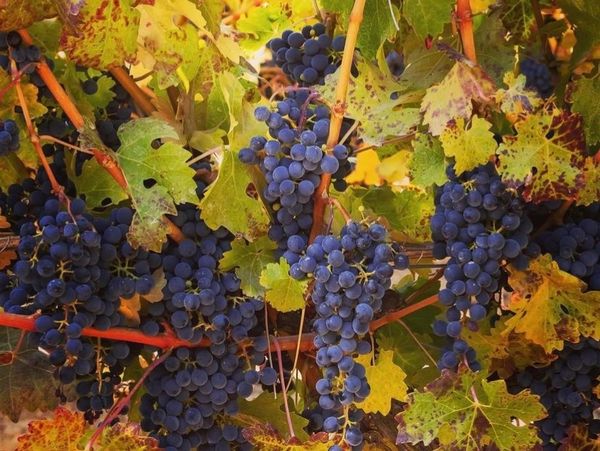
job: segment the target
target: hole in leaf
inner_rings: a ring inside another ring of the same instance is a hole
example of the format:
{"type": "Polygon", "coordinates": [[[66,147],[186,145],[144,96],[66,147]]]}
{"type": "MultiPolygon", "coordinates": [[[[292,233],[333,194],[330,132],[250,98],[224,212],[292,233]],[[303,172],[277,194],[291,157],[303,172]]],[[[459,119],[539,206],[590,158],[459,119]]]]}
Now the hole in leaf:
{"type": "Polygon", "coordinates": [[[149,178],[150,179],[145,179],[143,182],[144,187],[148,189],[153,187],[157,183],[155,179],[149,178]]]}

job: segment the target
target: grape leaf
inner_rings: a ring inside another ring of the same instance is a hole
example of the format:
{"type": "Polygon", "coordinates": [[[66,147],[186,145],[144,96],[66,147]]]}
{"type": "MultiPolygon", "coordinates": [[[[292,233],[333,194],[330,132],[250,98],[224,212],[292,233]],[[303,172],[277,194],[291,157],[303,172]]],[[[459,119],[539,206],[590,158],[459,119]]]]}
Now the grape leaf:
{"type": "MultiPolygon", "coordinates": [[[[21,113],[16,111],[16,107],[20,104],[18,98],[16,89],[12,86],[5,91],[0,97],[0,116],[3,120],[10,119],[23,122],[21,113]]],[[[32,84],[21,81],[20,83],[30,116],[33,119],[43,116],[48,110],[38,99],[38,88],[32,84]]],[[[3,90],[11,84],[11,78],[4,69],[0,73],[0,90],[3,90]]]]}
{"type": "Polygon", "coordinates": [[[75,64],[66,63],[60,77],[60,81],[80,112],[87,117],[93,118],[96,110],[105,108],[114,97],[115,95],[111,88],[116,84],[113,78],[89,68],[86,72],[78,71],[75,64]],[[86,94],[83,90],[81,83],[88,78],[87,72],[91,76],[97,76],[97,90],[93,95],[86,94]]]}
{"type": "Polygon", "coordinates": [[[5,0],[0,5],[0,32],[8,32],[19,29],[28,27],[35,22],[52,17],[56,16],[56,2],[53,0],[38,0],[34,1],[28,0],[5,0]]]}
{"type": "Polygon", "coordinates": [[[10,185],[20,182],[29,176],[27,169],[21,160],[13,153],[9,153],[11,154],[0,157],[0,189],[7,190],[10,185]]]}
{"type": "MultiPolygon", "coordinates": [[[[535,29],[535,20],[532,7],[530,0],[510,0],[512,1],[501,2],[499,10],[501,15],[501,20],[507,29],[515,39],[526,39],[530,37],[531,31],[535,29]]],[[[541,0],[540,5],[547,3],[545,0],[541,0]]]]}
{"type": "MultiPolygon", "coordinates": [[[[405,178],[409,177],[413,155],[411,151],[405,148],[396,147],[397,151],[392,155],[382,159],[380,163],[377,167],[377,172],[381,178],[390,184],[403,181],[405,178]]],[[[377,156],[381,158],[382,153],[378,149],[377,156]]],[[[361,152],[359,155],[366,152],[361,152]]]]}
{"type": "Polygon", "coordinates": [[[428,88],[421,104],[421,110],[424,114],[423,124],[428,124],[430,133],[436,136],[440,135],[449,121],[458,118],[470,119],[473,108],[473,102],[483,103],[488,102],[495,91],[493,83],[480,67],[466,61],[457,61],[445,78],[438,84],[428,88]]]}
{"type": "Polygon", "coordinates": [[[507,392],[505,380],[498,380],[489,382],[479,373],[462,372],[458,375],[444,370],[441,377],[428,386],[426,391],[411,393],[409,406],[396,417],[399,423],[398,443],[416,444],[422,441],[426,447],[437,437],[443,449],[459,449],[467,451],[485,449],[511,450],[516,449],[532,449],[538,441],[537,430],[531,422],[542,418],[547,414],[536,396],[531,394],[528,389],[513,396],[507,392]],[[520,419],[519,424],[515,423],[514,418],[520,419]]]}
{"type": "Polygon", "coordinates": [[[446,171],[446,163],[443,150],[439,140],[426,134],[417,134],[412,144],[414,149],[410,166],[411,180],[414,184],[424,188],[435,184],[440,186],[447,181],[446,171]]]}
{"type": "Polygon", "coordinates": [[[569,199],[574,197],[579,185],[579,178],[584,161],[581,135],[577,133],[576,123],[578,116],[562,114],[557,111],[551,113],[541,112],[529,115],[515,124],[517,136],[504,136],[498,150],[499,160],[499,171],[504,181],[512,186],[525,185],[523,196],[527,201],[538,202],[551,199],[569,199]]]}
{"type": "Polygon", "coordinates": [[[377,330],[376,337],[378,346],[384,349],[390,349],[394,351],[394,361],[406,374],[406,382],[412,387],[422,387],[434,380],[439,376],[436,359],[439,355],[444,343],[431,333],[431,324],[440,310],[436,305],[420,310],[397,322],[389,324],[377,330]]]}
{"type": "MultiPolygon", "coordinates": [[[[477,26],[474,37],[476,43],[477,57],[478,63],[493,80],[498,84],[502,82],[503,74],[508,70],[512,69],[515,61],[515,51],[513,45],[506,39],[507,31],[503,25],[498,10],[489,15],[481,17],[481,22],[477,26]]],[[[473,14],[476,14],[473,3],[472,6],[473,14]]]]}
{"type": "MultiPolygon", "coordinates": [[[[44,20],[35,23],[28,27],[28,31],[32,37],[36,45],[42,52],[45,56],[54,58],[54,57],[58,51],[60,42],[60,36],[62,31],[63,23],[58,20],[44,20]]],[[[42,4],[42,2],[36,2],[35,5],[42,4]]]]}
{"type": "Polygon", "coordinates": [[[418,36],[423,40],[429,36],[434,37],[442,33],[445,25],[450,22],[454,4],[453,0],[405,0],[403,3],[403,15],[413,28],[418,36]]]}
{"type": "Polygon", "coordinates": [[[225,252],[219,264],[219,268],[224,271],[232,271],[235,267],[235,273],[241,282],[241,288],[245,295],[250,296],[263,296],[265,292],[264,288],[260,284],[260,279],[261,273],[267,264],[276,262],[275,251],[278,247],[268,237],[264,236],[254,241],[249,243],[242,239],[237,239],[233,241],[231,250],[225,252]]]}
{"type": "Polygon", "coordinates": [[[594,157],[586,157],[583,169],[583,177],[584,181],[580,190],[578,193],[577,202],[578,205],[589,205],[596,202],[600,199],[600,163],[595,162],[594,157]]]}
{"type": "MultiPolygon", "coordinates": [[[[54,412],[53,418],[48,419],[34,420],[27,425],[27,432],[17,438],[18,443],[16,451],[69,450],[83,449],[97,428],[88,425],[83,414],[79,412],[73,412],[60,405],[54,412]]],[[[104,451],[158,451],[157,440],[141,434],[139,426],[132,423],[118,423],[118,424],[105,428],[95,444],[98,448],[104,451]]]]}
{"type": "Polygon", "coordinates": [[[577,342],[581,335],[600,339],[600,291],[583,291],[587,285],[579,279],[561,270],[548,253],[530,262],[529,269],[520,272],[509,267],[509,284],[514,290],[506,308],[514,313],[514,316],[507,320],[505,333],[515,332],[521,333],[531,342],[543,347],[548,352],[563,349],[565,340],[577,342]]]}
{"type": "MultiPolygon", "coordinates": [[[[272,393],[265,392],[250,401],[243,399],[239,399],[239,413],[231,419],[242,426],[260,426],[266,423],[270,425],[280,434],[285,434],[288,430],[287,420],[283,408],[283,399],[279,397],[275,398],[272,393]]],[[[291,410],[290,416],[293,427],[297,437],[302,441],[307,440],[308,436],[304,429],[308,424],[308,420],[291,410]]]]}
{"type": "Polygon", "coordinates": [[[572,425],[567,429],[567,437],[561,441],[561,445],[558,447],[558,451],[591,451],[600,449],[600,437],[596,437],[594,438],[590,437],[589,429],[589,425],[581,422],[580,424],[572,425]]]}
{"type": "Polygon", "coordinates": [[[414,33],[409,33],[403,44],[403,52],[406,66],[400,77],[400,81],[408,83],[411,87],[423,89],[440,82],[452,68],[453,63],[451,59],[447,58],[446,54],[438,50],[437,47],[428,47],[424,45],[423,40],[414,33]]]}
{"type": "Polygon", "coordinates": [[[572,96],[573,105],[572,110],[582,115],[584,120],[584,128],[587,144],[594,144],[600,141],[600,131],[598,125],[600,122],[600,105],[596,97],[598,92],[600,92],[600,77],[597,76],[593,78],[582,78],[576,81],[574,86],[575,90],[572,96]]]}
{"type": "Polygon", "coordinates": [[[70,164],[67,167],[69,178],[75,184],[78,194],[85,198],[88,208],[106,207],[112,205],[116,205],[128,198],[128,194],[122,189],[108,172],[94,159],[90,159],[83,162],[81,175],[77,175],[70,164]]]}
{"type": "Polygon", "coordinates": [[[378,156],[378,153],[372,149],[368,149],[357,154],[355,164],[353,170],[345,179],[348,184],[381,185],[381,178],[378,170],[381,163],[378,156]]]}
{"type": "Polygon", "coordinates": [[[500,104],[500,109],[509,116],[516,119],[521,113],[530,113],[537,109],[543,102],[541,98],[537,95],[535,91],[526,88],[526,77],[521,74],[515,77],[514,73],[508,72],[503,76],[503,81],[507,89],[499,88],[495,96],[496,102],[500,104]]]}
{"type": "MultiPolygon", "coordinates": [[[[409,134],[418,125],[420,118],[418,108],[406,106],[420,100],[420,93],[413,91],[406,93],[400,92],[406,87],[385,76],[375,65],[356,58],[356,65],[359,73],[358,77],[350,77],[347,98],[346,115],[360,122],[357,131],[366,145],[380,146],[387,136],[401,136],[409,134]],[[399,93],[397,98],[391,99],[392,93],[399,93]]],[[[335,73],[327,76],[325,85],[316,88],[324,99],[331,104],[335,104],[335,90],[339,81],[340,71],[336,71],[335,73]]]]}
{"type": "MultiPolygon", "coordinates": [[[[1,244],[0,251],[0,270],[4,269],[11,264],[11,262],[17,258],[17,255],[14,249],[10,247],[11,238],[8,236],[4,236],[2,240],[0,240],[1,244]]],[[[10,229],[11,225],[6,219],[6,217],[0,215],[0,234],[10,233],[10,229]]]]}
{"type": "Polygon", "coordinates": [[[178,135],[174,129],[163,121],[153,118],[142,118],[122,125],[117,132],[122,145],[116,155],[120,166],[128,182],[131,201],[136,211],[128,235],[128,239],[134,247],[141,246],[149,250],[160,251],[162,244],[165,240],[168,227],[161,215],[168,214],[176,214],[175,203],[197,203],[196,185],[193,179],[195,171],[187,165],[186,161],[190,156],[189,152],[174,142],[165,142],[157,149],[152,148],[152,142],[156,139],[177,139],[178,135]],[[149,182],[151,187],[145,187],[149,182]]]}
{"type": "Polygon", "coordinates": [[[279,263],[268,263],[260,275],[260,282],[262,286],[266,288],[265,300],[274,308],[281,312],[287,312],[302,309],[305,305],[304,293],[308,285],[308,281],[300,281],[292,278],[289,274],[290,266],[284,258],[281,258],[279,263]]]}
{"type": "MultiPolygon", "coordinates": [[[[0,393],[0,412],[6,415],[14,422],[18,421],[20,415],[23,409],[30,411],[38,409],[45,411],[52,409],[57,406],[58,402],[55,392],[59,385],[52,376],[53,368],[46,357],[35,348],[24,344],[9,362],[0,365],[0,385],[2,389],[0,393]]],[[[0,354],[4,355],[14,352],[22,331],[10,328],[1,328],[2,338],[0,344],[0,354]]]]}
{"type": "MultiPolygon", "coordinates": [[[[363,20],[361,24],[357,41],[357,45],[362,55],[369,59],[375,58],[377,51],[386,39],[392,40],[396,34],[396,30],[392,13],[397,17],[399,14],[395,6],[390,11],[390,3],[386,0],[370,0],[365,3],[363,15],[363,20]]],[[[340,14],[339,21],[344,27],[349,23],[350,13],[354,3],[352,0],[321,0],[320,3],[326,11],[340,14]]]]}
{"type": "Polygon", "coordinates": [[[244,428],[243,433],[244,438],[258,449],[265,451],[327,451],[334,443],[329,441],[327,433],[322,432],[311,435],[309,439],[302,441],[295,437],[288,440],[282,437],[280,433],[269,424],[256,423],[251,426],[244,428]]]}
{"type": "Polygon", "coordinates": [[[430,236],[429,217],[433,211],[433,199],[430,195],[408,188],[399,192],[394,191],[389,187],[385,186],[370,189],[356,188],[352,189],[351,193],[362,201],[364,207],[371,211],[377,216],[381,216],[390,224],[393,233],[398,239],[419,242],[428,240],[430,236]]]}
{"type": "Polygon", "coordinates": [[[596,45],[600,44],[600,35],[598,27],[598,23],[600,23],[600,3],[595,0],[559,0],[558,4],[566,14],[570,23],[574,25],[575,36],[577,40],[571,57],[572,65],[577,65],[596,45]]]}
{"type": "Polygon", "coordinates": [[[407,376],[403,369],[394,363],[394,350],[380,349],[375,364],[371,364],[371,354],[363,356],[357,360],[366,368],[366,378],[371,388],[369,396],[357,406],[367,413],[380,413],[387,416],[392,408],[392,398],[401,401],[406,401],[408,387],[404,381],[407,376]],[[388,381],[394,381],[392,385],[388,381]]]}
{"type": "Polygon", "coordinates": [[[458,174],[472,169],[480,165],[488,162],[489,158],[495,154],[497,144],[494,138],[494,134],[490,131],[491,125],[488,121],[477,116],[472,116],[470,128],[465,129],[465,122],[463,118],[458,118],[455,123],[445,129],[441,135],[440,138],[445,154],[449,157],[453,157],[455,161],[455,169],[458,174]]]}
{"type": "Polygon", "coordinates": [[[269,216],[262,202],[250,196],[247,192],[248,187],[253,184],[250,169],[240,161],[234,151],[225,151],[223,155],[216,181],[211,184],[200,203],[201,216],[208,226],[215,229],[222,225],[233,233],[240,234],[250,240],[264,235],[268,228],[269,216]]]}
{"type": "Polygon", "coordinates": [[[194,78],[200,66],[200,60],[197,55],[201,50],[200,44],[205,42],[198,38],[198,29],[203,30],[206,25],[206,21],[194,3],[188,0],[163,0],[154,2],[150,5],[141,4],[136,7],[140,14],[140,23],[138,39],[141,44],[140,59],[146,68],[155,72],[159,88],[163,89],[171,85],[179,85],[179,78],[176,72],[179,68],[189,81],[194,78]],[[176,17],[183,17],[187,20],[175,20],[176,17]]]}
{"type": "Polygon", "coordinates": [[[100,69],[106,69],[113,65],[122,65],[124,61],[133,59],[136,50],[139,19],[140,14],[133,6],[133,0],[88,0],[80,5],[76,18],[72,27],[64,27],[61,39],[61,47],[71,59],[79,64],[100,69]]]}

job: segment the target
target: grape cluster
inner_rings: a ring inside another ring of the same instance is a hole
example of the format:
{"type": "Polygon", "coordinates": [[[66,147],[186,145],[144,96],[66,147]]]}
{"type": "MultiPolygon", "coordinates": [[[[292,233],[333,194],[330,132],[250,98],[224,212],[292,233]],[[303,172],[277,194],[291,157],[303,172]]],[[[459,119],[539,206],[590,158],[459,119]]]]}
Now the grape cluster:
{"type": "Polygon", "coordinates": [[[521,72],[526,78],[526,87],[537,91],[541,97],[546,98],[550,96],[553,90],[552,75],[548,67],[545,63],[541,63],[531,58],[526,58],[521,63],[520,68],[521,72]]]}
{"type": "Polygon", "coordinates": [[[530,389],[532,393],[540,396],[540,401],[549,413],[547,417],[535,423],[539,430],[539,435],[542,440],[544,451],[559,450],[561,440],[567,437],[569,426],[580,424],[587,425],[590,438],[596,438],[600,433],[600,420],[594,414],[600,407],[600,400],[597,395],[600,373],[600,342],[589,338],[583,338],[577,343],[565,342],[564,350],[554,352],[557,358],[550,365],[543,367],[528,367],[511,378],[508,382],[508,388],[511,393],[517,393],[524,389],[530,389]]]}
{"type": "Polygon", "coordinates": [[[281,37],[272,39],[267,45],[272,52],[276,63],[289,78],[303,86],[311,86],[317,84],[323,84],[325,76],[335,72],[341,61],[341,56],[345,43],[345,36],[338,36],[333,39],[326,34],[326,28],[324,24],[318,23],[314,25],[307,25],[299,32],[288,30],[284,31],[281,37]]]}
{"type": "MultiPolygon", "coordinates": [[[[326,432],[333,433],[344,430],[344,441],[352,447],[358,447],[362,442],[362,433],[356,423],[361,417],[355,413],[348,428],[340,419],[340,410],[362,401],[369,395],[370,388],[365,376],[365,368],[355,360],[356,356],[371,353],[371,342],[366,338],[371,320],[380,311],[385,290],[390,287],[394,266],[389,263],[395,260],[405,267],[406,259],[404,255],[398,255],[387,241],[387,230],[377,222],[368,226],[351,221],[342,228],[340,239],[333,235],[319,236],[306,248],[306,252],[290,267],[290,275],[297,279],[303,279],[310,275],[314,280],[312,296],[317,315],[313,325],[316,335],[314,343],[317,350],[316,361],[323,370],[324,377],[317,382],[316,389],[320,396],[319,406],[329,412],[333,412],[323,419],[323,428],[326,432]]],[[[297,236],[292,236],[289,241],[301,238],[297,236]]]]}
{"type": "Polygon", "coordinates": [[[502,265],[508,261],[518,268],[523,269],[527,267],[530,256],[538,255],[540,251],[538,245],[529,242],[529,234],[534,226],[524,212],[524,205],[515,193],[507,189],[491,164],[487,164],[456,177],[452,168],[448,169],[449,180],[436,193],[436,210],[430,222],[434,244],[434,257],[440,259],[450,256],[443,274],[448,285],[439,292],[439,301],[447,307],[446,320],[438,320],[433,324],[434,333],[449,337],[454,344],[444,352],[438,364],[440,368],[455,369],[465,355],[470,369],[477,370],[481,367],[476,360],[474,351],[460,338],[463,325],[475,330],[478,322],[485,318],[495,293],[501,288],[505,275],[502,265]]]}
{"type": "MultiPolygon", "coordinates": [[[[0,33],[0,52],[7,52],[14,60],[19,70],[23,70],[25,73],[30,74],[35,70],[36,65],[40,60],[42,56],[40,49],[36,46],[32,45],[27,46],[23,44],[21,36],[15,30],[8,33],[0,33]]],[[[0,54],[0,66],[10,74],[11,72],[10,62],[8,54],[0,54]]]]}
{"type": "Polygon", "coordinates": [[[0,157],[9,154],[10,152],[14,152],[18,150],[20,146],[19,139],[19,130],[17,125],[15,121],[11,120],[0,121],[0,157]]]}
{"type": "Polygon", "coordinates": [[[167,451],[185,451],[193,449],[214,450],[229,450],[235,445],[241,450],[249,450],[253,448],[242,436],[240,428],[223,420],[223,414],[232,415],[238,412],[237,395],[238,385],[244,381],[244,374],[235,344],[213,344],[208,349],[179,348],[149,375],[145,383],[147,392],[142,396],[140,408],[142,416],[141,427],[159,440],[159,446],[167,451]]]}
{"type": "Polygon", "coordinates": [[[239,153],[240,160],[247,164],[258,164],[266,179],[267,185],[262,194],[276,214],[269,233],[270,238],[277,243],[290,262],[293,263],[293,253],[303,249],[287,249],[288,236],[299,235],[306,242],[312,223],[313,195],[320,183],[322,174],[328,173],[333,175],[335,187],[341,190],[346,188],[344,177],[351,171],[352,166],[348,159],[349,151],[347,147],[341,144],[335,146],[331,155],[324,152],[324,145],[329,132],[329,111],[325,106],[311,104],[309,90],[301,90],[290,94],[283,100],[278,102],[275,112],[266,107],[258,107],[255,112],[256,119],[267,122],[271,140],[261,136],[255,137],[251,140],[250,147],[241,149],[239,153]]]}
{"type": "Polygon", "coordinates": [[[592,218],[584,218],[579,221],[565,224],[543,233],[538,237],[537,241],[543,251],[551,254],[561,270],[565,271],[587,282],[589,290],[600,290],[600,221],[592,218]]]}

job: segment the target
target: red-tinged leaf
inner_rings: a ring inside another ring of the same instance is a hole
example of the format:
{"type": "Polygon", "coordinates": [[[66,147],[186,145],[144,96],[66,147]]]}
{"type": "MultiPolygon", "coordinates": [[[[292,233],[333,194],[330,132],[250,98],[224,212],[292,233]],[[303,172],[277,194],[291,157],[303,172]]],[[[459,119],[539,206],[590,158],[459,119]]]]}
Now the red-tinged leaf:
{"type": "Polygon", "coordinates": [[[581,175],[585,160],[584,155],[585,146],[582,133],[580,116],[554,110],[550,112],[542,111],[528,116],[515,124],[517,135],[503,137],[503,143],[498,147],[499,171],[504,181],[511,186],[524,188],[523,196],[527,201],[536,202],[553,199],[574,199],[581,184],[581,175]]]}
{"type": "Polygon", "coordinates": [[[583,181],[581,189],[578,193],[577,200],[577,205],[588,205],[598,201],[600,198],[600,163],[596,162],[592,156],[585,159],[582,176],[583,181]]]}
{"type": "Polygon", "coordinates": [[[597,451],[600,447],[600,438],[593,438],[589,437],[589,428],[587,424],[583,423],[582,424],[574,425],[569,428],[567,437],[561,441],[558,451],[597,451]]]}
{"type": "Polygon", "coordinates": [[[140,14],[133,6],[132,0],[86,0],[76,14],[69,17],[73,19],[73,27],[64,27],[61,39],[61,46],[71,59],[79,64],[104,70],[112,65],[122,65],[125,60],[133,59],[137,46],[137,39],[139,19],[140,14]]]}
{"type": "Polygon", "coordinates": [[[82,414],[77,412],[72,412],[63,407],[59,407],[54,411],[54,415],[52,419],[35,420],[30,422],[26,433],[18,437],[17,451],[65,450],[68,451],[75,450],[77,444],[83,435],[86,427],[86,422],[82,414]]]}
{"type": "Polygon", "coordinates": [[[5,0],[0,3],[0,32],[7,32],[28,27],[35,22],[41,20],[55,16],[57,12],[55,7],[56,2],[52,0],[5,0]]]}
{"type": "Polygon", "coordinates": [[[323,432],[314,434],[307,440],[302,442],[297,438],[293,438],[289,440],[284,439],[270,424],[255,424],[243,429],[243,435],[251,444],[255,445],[257,449],[264,451],[327,451],[333,443],[329,441],[328,434],[323,432]]]}

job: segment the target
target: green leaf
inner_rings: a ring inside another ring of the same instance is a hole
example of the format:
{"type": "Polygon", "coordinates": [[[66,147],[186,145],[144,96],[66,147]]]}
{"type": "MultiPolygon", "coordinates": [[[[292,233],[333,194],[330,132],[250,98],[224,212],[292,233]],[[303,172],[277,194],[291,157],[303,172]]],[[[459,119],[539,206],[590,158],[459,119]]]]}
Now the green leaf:
{"type": "Polygon", "coordinates": [[[538,443],[537,430],[532,422],[547,416],[543,406],[538,402],[539,398],[526,390],[514,395],[508,394],[505,381],[499,380],[488,382],[481,375],[467,372],[458,375],[445,371],[440,378],[428,387],[427,391],[413,393],[408,408],[397,416],[399,423],[398,443],[416,444],[422,441],[427,447],[436,437],[443,449],[459,449],[467,451],[494,448],[501,450],[532,449],[538,443]],[[516,423],[515,418],[521,421],[516,423]]]}
{"type": "Polygon", "coordinates": [[[480,67],[472,65],[468,62],[457,61],[445,78],[438,84],[428,88],[421,104],[421,110],[424,114],[423,124],[429,124],[429,132],[435,136],[441,135],[448,121],[459,118],[470,119],[473,109],[473,102],[488,102],[495,91],[493,83],[487,76],[480,67]]]}
{"type": "Polygon", "coordinates": [[[28,0],[8,0],[1,3],[0,11],[0,32],[8,32],[28,27],[35,22],[44,19],[56,16],[56,2],[53,0],[38,0],[34,1],[28,0]]]}
{"type": "MultiPolygon", "coordinates": [[[[357,58],[356,63],[359,74],[357,78],[351,76],[348,90],[346,115],[360,122],[357,131],[359,135],[367,145],[380,146],[387,136],[403,136],[411,133],[421,120],[418,108],[406,106],[420,100],[420,93],[413,91],[401,93],[407,87],[386,76],[374,65],[357,58]],[[392,93],[399,93],[398,97],[391,99],[392,93]]],[[[337,71],[333,74],[327,75],[325,86],[318,86],[317,90],[326,101],[331,104],[335,104],[335,91],[341,71],[337,71]]]]}
{"type": "Polygon", "coordinates": [[[445,25],[451,20],[454,3],[452,0],[405,0],[403,3],[403,10],[404,16],[413,28],[418,36],[423,40],[428,36],[435,37],[442,33],[445,25]]]}
{"type": "Polygon", "coordinates": [[[57,381],[52,377],[53,368],[46,357],[38,351],[37,347],[31,347],[25,344],[27,340],[19,350],[12,361],[10,353],[14,350],[19,340],[21,332],[15,328],[0,328],[1,335],[0,344],[0,383],[2,387],[0,391],[0,412],[8,416],[12,421],[17,422],[24,409],[32,412],[36,410],[47,411],[57,407],[58,401],[55,392],[59,385],[57,381]]]}
{"type": "Polygon", "coordinates": [[[584,163],[583,149],[580,131],[577,127],[581,122],[577,115],[565,115],[556,110],[549,113],[544,111],[527,116],[515,124],[517,136],[504,136],[498,150],[500,172],[503,180],[514,185],[525,185],[523,196],[527,201],[538,202],[551,199],[568,199],[573,198],[578,188],[581,171],[584,163]]]}
{"type": "Polygon", "coordinates": [[[265,300],[274,308],[281,312],[288,312],[301,309],[306,305],[304,294],[308,285],[308,280],[300,281],[292,278],[289,274],[290,266],[284,258],[281,258],[279,263],[268,263],[260,275],[260,282],[262,286],[266,288],[265,300]]]}
{"type": "MultiPolygon", "coordinates": [[[[58,20],[45,20],[33,23],[29,28],[28,26],[28,30],[34,41],[36,46],[42,50],[42,53],[48,57],[54,57],[58,51],[60,42],[60,37],[63,24],[58,20]]],[[[29,2],[36,5],[44,4],[43,2],[29,2]]]]}
{"type": "Polygon", "coordinates": [[[483,16],[474,34],[476,45],[477,57],[478,63],[493,80],[497,84],[501,83],[505,72],[512,70],[515,63],[515,52],[514,47],[506,40],[507,31],[502,23],[499,13],[496,11],[488,16],[483,16]]]}
{"type": "MultiPolygon", "coordinates": [[[[260,396],[250,401],[243,399],[239,399],[239,413],[234,417],[236,421],[246,425],[254,425],[268,423],[272,425],[280,434],[287,435],[288,428],[287,423],[286,416],[283,409],[283,399],[279,396],[275,397],[271,392],[263,392],[260,396]]],[[[292,411],[290,416],[294,430],[298,438],[304,442],[308,437],[304,429],[308,424],[308,420],[292,411]]]]}
{"type": "Polygon", "coordinates": [[[425,188],[435,184],[440,186],[447,181],[446,171],[446,163],[443,150],[439,140],[426,134],[417,134],[412,144],[414,150],[411,162],[410,169],[411,179],[414,184],[425,188]]]}
{"type": "Polygon", "coordinates": [[[104,109],[114,97],[115,95],[111,88],[115,85],[115,81],[107,75],[99,73],[93,70],[87,70],[92,75],[99,75],[97,82],[98,89],[94,94],[88,95],[83,91],[82,84],[88,77],[85,72],[78,71],[75,64],[66,63],[65,68],[60,77],[60,83],[64,86],[67,93],[74,102],[78,109],[85,117],[94,118],[95,111],[99,109],[104,109]]]}
{"type": "Polygon", "coordinates": [[[440,314],[440,307],[432,306],[418,311],[399,321],[388,324],[377,330],[376,335],[377,345],[384,349],[394,350],[394,361],[406,374],[406,382],[412,387],[422,387],[439,377],[436,360],[439,356],[444,345],[444,341],[431,333],[431,325],[436,315],[440,314]]]}
{"type": "Polygon", "coordinates": [[[488,162],[489,158],[495,154],[497,144],[494,138],[494,134],[490,131],[491,125],[488,121],[477,116],[473,116],[470,128],[465,130],[465,123],[463,118],[457,119],[454,125],[445,129],[440,138],[445,154],[455,159],[455,169],[458,174],[472,169],[488,162]]]}
{"type": "Polygon", "coordinates": [[[175,203],[197,203],[196,185],[193,179],[195,171],[187,165],[186,161],[190,156],[189,152],[174,142],[166,142],[156,150],[151,146],[154,139],[177,139],[178,135],[172,127],[159,119],[151,118],[142,118],[122,125],[117,132],[122,145],[115,155],[128,183],[131,200],[136,212],[127,238],[134,247],[141,246],[150,250],[160,251],[162,244],[166,239],[167,225],[163,218],[163,214],[176,214],[175,203]],[[144,184],[153,181],[154,185],[148,188],[144,184]]]}
{"type": "Polygon", "coordinates": [[[234,151],[225,151],[220,165],[218,177],[209,187],[200,203],[201,216],[208,226],[215,229],[221,226],[225,227],[233,233],[242,235],[251,240],[266,234],[269,224],[269,216],[262,202],[247,193],[249,186],[253,184],[249,167],[240,162],[234,151]]]}
{"type": "MultiPolygon", "coordinates": [[[[396,29],[392,15],[393,14],[398,17],[399,13],[395,6],[390,11],[390,3],[386,0],[370,0],[365,3],[363,16],[363,20],[361,24],[357,41],[357,46],[364,57],[368,59],[375,58],[377,51],[386,40],[393,40],[396,33],[396,29]]],[[[321,0],[320,3],[327,12],[339,14],[338,23],[341,23],[346,29],[350,18],[350,13],[354,4],[353,0],[321,0]]]]}
{"type": "Polygon", "coordinates": [[[71,59],[79,64],[100,69],[106,69],[113,65],[122,65],[124,61],[134,58],[137,46],[137,39],[139,20],[139,12],[134,9],[132,0],[89,0],[82,3],[77,15],[77,20],[73,22],[73,25],[64,27],[61,39],[61,46],[71,59]]]}
{"type": "Polygon", "coordinates": [[[263,270],[267,264],[276,262],[275,251],[278,247],[268,237],[264,236],[250,243],[243,239],[237,239],[233,241],[231,250],[225,252],[219,264],[219,268],[224,271],[229,271],[235,269],[235,273],[241,282],[241,288],[245,295],[254,297],[259,296],[264,296],[265,292],[264,288],[260,284],[260,277],[263,270]]]}
{"type": "MultiPolygon", "coordinates": [[[[24,126],[21,113],[16,111],[16,107],[20,105],[16,90],[13,86],[0,96],[0,116],[2,120],[11,119],[16,121],[24,126]]],[[[31,118],[34,119],[43,116],[48,110],[45,106],[38,101],[38,88],[32,84],[21,81],[21,86],[23,93],[31,118]]],[[[11,78],[4,69],[0,73],[0,90],[11,84],[11,78]]]]}
{"type": "Polygon", "coordinates": [[[113,178],[94,158],[86,160],[83,164],[81,174],[77,175],[74,170],[70,170],[70,165],[66,166],[69,173],[69,178],[75,184],[78,194],[84,196],[86,201],[86,205],[90,208],[106,207],[112,205],[116,205],[129,198],[127,192],[122,189],[113,178]]]}
{"type": "Polygon", "coordinates": [[[165,88],[172,85],[179,85],[180,79],[177,70],[181,68],[181,72],[189,80],[194,78],[200,66],[200,60],[198,56],[204,45],[204,41],[198,38],[198,29],[203,30],[206,25],[205,19],[194,3],[188,0],[163,0],[149,4],[139,4],[136,8],[140,15],[140,23],[138,39],[141,43],[144,50],[142,62],[147,69],[154,71],[160,88],[165,88]],[[186,21],[175,21],[175,17],[183,16],[186,21]]]}
{"type": "Polygon", "coordinates": [[[438,51],[436,47],[427,48],[423,43],[423,40],[414,33],[410,33],[403,43],[403,50],[406,68],[400,77],[400,81],[408,83],[411,87],[424,89],[428,88],[432,85],[440,82],[452,68],[453,61],[448,58],[445,53],[438,51]]]}
{"type": "Polygon", "coordinates": [[[593,0],[559,0],[558,4],[566,14],[569,22],[574,25],[574,30],[577,41],[573,50],[571,61],[573,66],[578,65],[596,45],[600,44],[600,31],[597,24],[600,23],[600,2],[593,0]]]}
{"type": "Polygon", "coordinates": [[[380,413],[383,415],[389,415],[392,405],[392,398],[402,402],[406,400],[408,387],[405,382],[406,374],[401,367],[395,364],[393,360],[394,354],[393,350],[380,349],[375,363],[372,364],[370,354],[359,357],[358,361],[363,364],[366,370],[366,378],[371,388],[369,396],[362,402],[357,404],[358,407],[367,413],[380,413]],[[390,379],[394,381],[394,384],[389,384],[390,379]]]}
{"type": "Polygon", "coordinates": [[[600,124],[600,102],[597,101],[597,95],[600,91],[600,77],[597,76],[593,78],[581,78],[575,82],[575,90],[572,96],[573,103],[572,110],[582,115],[584,122],[584,129],[587,143],[590,145],[600,142],[600,129],[597,124],[600,124]]]}
{"type": "Polygon", "coordinates": [[[368,189],[358,188],[351,191],[362,200],[363,205],[377,216],[382,216],[390,225],[394,233],[398,238],[413,242],[426,242],[430,237],[429,218],[434,209],[432,196],[415,190],[406,189],[399,192],[394,191],[386,186],[368,189]]]}

